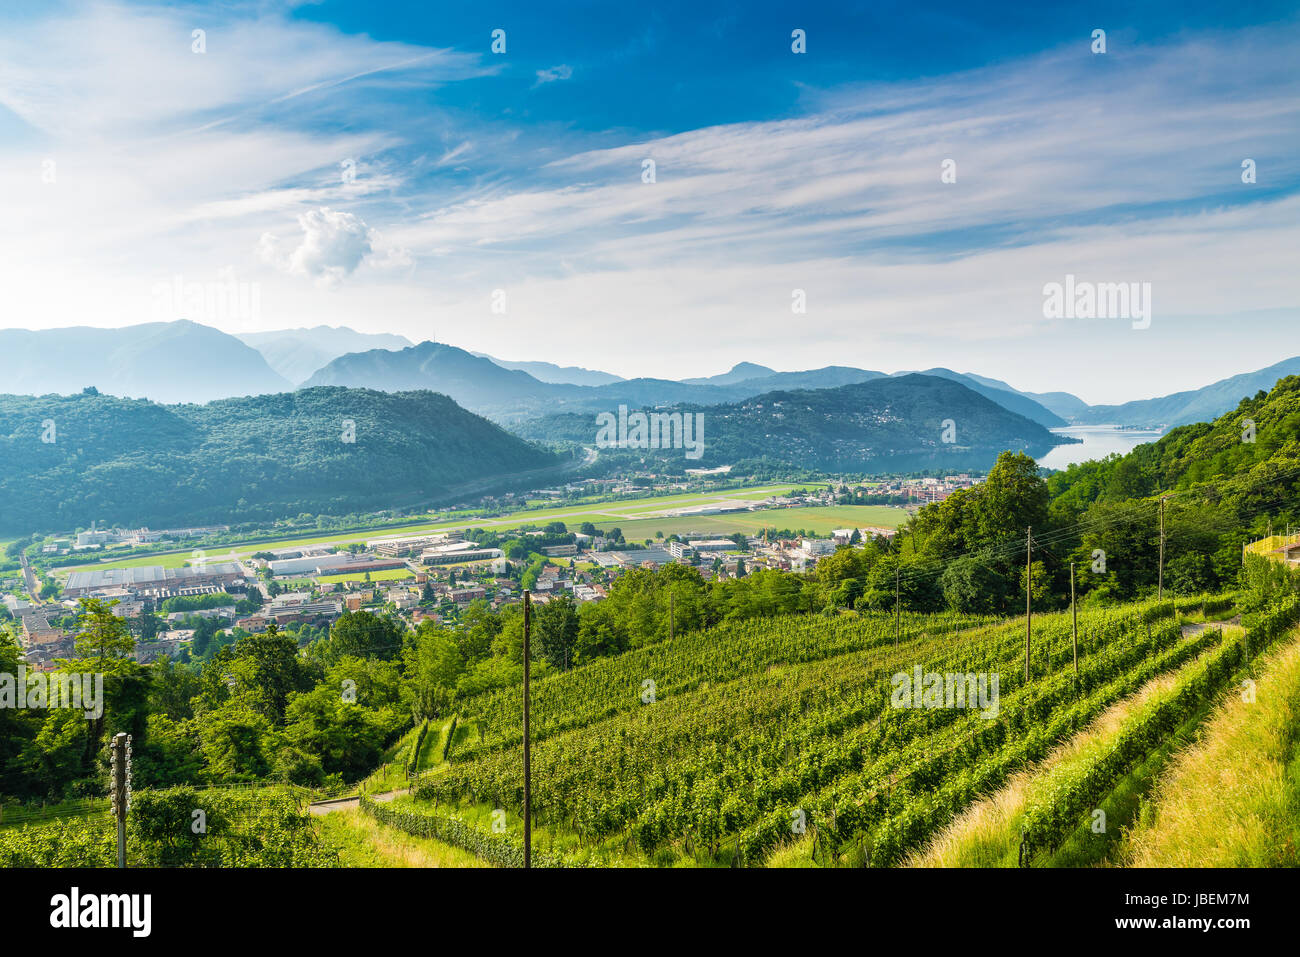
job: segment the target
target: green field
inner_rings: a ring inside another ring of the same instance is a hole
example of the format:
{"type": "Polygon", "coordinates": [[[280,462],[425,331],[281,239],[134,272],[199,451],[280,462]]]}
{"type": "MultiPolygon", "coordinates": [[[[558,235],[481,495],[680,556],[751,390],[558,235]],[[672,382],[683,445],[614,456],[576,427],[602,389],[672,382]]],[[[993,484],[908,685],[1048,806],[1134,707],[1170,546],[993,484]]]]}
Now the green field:
{"type": "MultiPolygon", "coordinates": [[[[369,581],[373,583],[413,579],[415,574],[408,570],[393,569],[389,570],[370,573],[369,581]]],[[[336,575],[320,576],[317,580],[323,584],[330,584],[356,582],[366,582],[365,573],[357,574],[336,575]]]]}
{"type": "Polygon", "coordinates": [[[655,537],[656,532],[662,531],[664,535],[693,533],[697,532],[712,536],[724,536],[739,532],[755,534],[767,527],[782,529],[806,529],[820,536],[828,535],[833,529],[872,526],[895,528],[907,518],[908,513],[901,507],[872,506],[815,506],[803,508],[769,509],[706,516],[641,519],[620,522],[613,520],[593,522],[601,529],[620,528],[625,538],[632,542],[655,537]]]}
{"type": "MultiPolygon", "coordinates": [[[[740,499],[758,499],[784,494],[807,485],[779,484],[727,490],[714,493],[686,493],[672,496],[648,497],[611,502],[565,505],[538,511],[520,511],[492,518],[477,517],[414,525],[393,529],[377,529],[332,535],[301,536],[274,541],[220,546],[206,552],[210,560],[232,555],[246,559],[256,552],[318,544],[345,545],[379,538],[411,536],[472,528],[511,528],[522,524],[543,525],[552,521],[563,521],[573,528],[588,520],[599,527],[627,527],[636,520],[648,519],[650,513],[698,505],[725,504],[740,499]]],[[[151,556],[143,556],[113,561],[99,561],[58,569],[58,574],[95,569],[136,567],[157,565],[167,568],[181,567],[189,562],[194,549],[186,548],[151,556]]],[[[763,513],[736,513],[730,527],[737,531],[749,530],[740,522],[763,513]]],[[[681,520],[692,526],[706,519],[681,520]]],[[[862,520],[869,524],[888,524],[884,521],[862,520]]],[[[849,508],[875,509],[874,505],[849,508]]],[[[890,510],[902,517],[902,510],[890,510]]],[[[782,523],[780,527],[790,527],[790,523],[782,523]]],[[[829,509],[808,509],[813,512],[829,509]]],[[[795,527],[807,524],[795,522],[795,527]]]]}

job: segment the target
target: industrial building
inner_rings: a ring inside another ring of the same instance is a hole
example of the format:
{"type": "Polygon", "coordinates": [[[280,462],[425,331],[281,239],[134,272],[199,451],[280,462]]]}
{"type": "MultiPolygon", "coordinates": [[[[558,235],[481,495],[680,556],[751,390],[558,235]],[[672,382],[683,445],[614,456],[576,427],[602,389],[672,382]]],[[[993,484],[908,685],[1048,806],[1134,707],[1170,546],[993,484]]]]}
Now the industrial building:
{"type": "Polygon", "coordinates": [[[70,573],[63,593],[64,597],[74,599],[113,590],[121,590],[138,597],[164,598],[190,594],[199,594],[244,585],[245,572],[239,563],[225,562],[178,568],[166,568],[155,566],[96,570],[70,573]]]}

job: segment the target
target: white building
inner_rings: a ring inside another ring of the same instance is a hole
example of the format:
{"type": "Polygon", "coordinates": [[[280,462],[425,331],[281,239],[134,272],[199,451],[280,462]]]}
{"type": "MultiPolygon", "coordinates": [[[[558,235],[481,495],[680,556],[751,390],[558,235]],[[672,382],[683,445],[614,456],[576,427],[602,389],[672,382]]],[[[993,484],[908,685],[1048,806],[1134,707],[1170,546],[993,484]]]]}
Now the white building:
{"type": "Polygon", "coordinates": [[[836,547],[835,541],[831,539],[803,539],[801,543],[801,550],[806,557],[813,558],[822,556],[833,553],[836,547]]]}
{"type": "Polygon", "coordinates": [[[727,539],[716,539],[714,540],[691,540],[688,545],[697,552],[716,551],[726,551],[738,549],[734,541],[727,539]]]}

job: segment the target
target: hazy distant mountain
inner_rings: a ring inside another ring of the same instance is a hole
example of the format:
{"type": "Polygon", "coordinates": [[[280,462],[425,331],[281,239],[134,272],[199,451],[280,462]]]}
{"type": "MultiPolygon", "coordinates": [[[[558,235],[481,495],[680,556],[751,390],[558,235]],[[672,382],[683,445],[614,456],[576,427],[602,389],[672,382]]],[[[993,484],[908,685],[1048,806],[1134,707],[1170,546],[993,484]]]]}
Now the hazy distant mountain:
{"type": "Polygon", "coordinates": [[[767,376],[775,375],[776,371],[767,367],[748,362],[742,362],[733,366],[728,372],[709,377],[684,379],[680,381],[686,384],[703,385],[729,385],[767,376]]]}
{"type": "MultiPolygon", "coordinates": [[[[999,452],[1009,449],[1039,456],[1063,441],[1036,422],[1012,412],[952,379],[914,374],[825,389],[768,392],[739,402],[712,406],[680,405],[669,411],[703,414],[703,456],[686,461],[683,448],[630,450],[626,454],[696,467],[759,460],[830,471],[876,473],[934,468],[979,469],[990,467],[999,452]],[[953,442],[944,442],[946,420],[951,420],[953,442]]],[[[570,412],[554,414],[519,425],[518,432],[536,440],[592,445],[599,429],[593,416],[570,412]]]]}
{"type": "Polygon", "coordinates": [[[417,505],[460,494],[460,489],[497,477],[559,466],[562,461],[439,395],[323,388],[199,404],[165,405],[104,395],[38,396],[0,395],[0,535],[84,527],[96,520],[106,524],[168,526],[265,520],[306,512],[344,515],[360,511],[417,505]],[[58,424],[57,442],[38,441],[47,419],[58,424]]]}
{"type": "Polygon", "coordinates": [[[809,389],[834,388],[885,377],[884,372],[837,366],[829,366],[818,369],[796,372],[780,372],[757,378],[749,379],[737,384],[737,388],[751,395],[782,389],[809,389]]]}
{"type": "Polygon", "coordinates": [[[1300,374],[1300,357],[1293,357],[1263,369],[1226,378],[1201,388],[1147,400],[1138,400],[1116,405],[1091,406],[1076,418],[1082,424],[1112,424],[1134,426],[1174,426],[1199,422],[1208,422],[1235,408],[1242,399],[1261,391],[1269,392],[1284,376],[1300,374]]]}
{"type": "MultiPolygon", "coordinates": [[[[960,373],[942,367],[925,370],[918,374],[943,378],[958,382],[1009,410],[1049,428],[1068,426],[1068,421],[1031,398],[1012,389],[1004,383],[989,385],[997,381],[960,373]]],[[[894,373],[895,377],[914,373],[894,373]]]]}
{"type": "MultiPolygon", "coordinates": [[[[594,386],[544,382],[523,371],[506,369],[493,361],[450,345],[427,342],[398,352],[371,351],[338,357],[313,375],[304,386],[336,385],[387,390],[426,389],[442,392],[473,411],[512,426],[524,420],[554,413],[614,411],[621,405],[644,408],[690,403],[701,406],[737,402],[775,390],[833,389],[887,377],[881,372],[836,366],[798,372],[775,372],[750,363],[741,363],[728,373],[705,380],[628,379],[594,386]],[[765,374],[724,384],[717,381],[750,371],[765,374]]],[[[991,388],[950,370],[942,369],[926,373],[957,381],[1014,412],[1050,428],[1068,424],[1029,398],[1009,391],[991,388]]]]}
{"type": "Polygon", "coordinates": [[[373,350],[340,356],[319,370],[303,384],[304,388],[328,385],[396,391],[423,389],[443,393],[468,408],[478,411],[489,409],[497,411],[529,406],[550,396],[581,388],[544,383],[524,372],[506,369],[487,359],[450,345],[428,341],[397,351],[373,350]]]}
{"type": "Polygon", "coordinates": [[[540,361],[512,361],[502,360],[484,353],[473,352],[473,356],[485,358],[507,370],[522,371],[545,383],[596,386],[622,381],[622,377],[610,373],[573,366],[560,366],[552,363],[540,361]]]}
{"type": "Polygon", "coordinates": [[[240,334],[238,338],[259,351],[274,370],[294,384],[300,384],[333,359],[345,354],[375,349],[398,350],[413,344],[401,335],[362,333],[345,326],[335,327],[320,325],[315,327],[240,334]]]}
{"type": "Polygon", "coordinates": [[[1052,392],[1044,393],[1022,392],[1017,391],[1022,395],[1035,401],[1055,414],[1069,421],[1073,422],[1090,408],[1087,402],[1072,394],[1065,392],[1052,392]]]}
{"type": "Polygon", "coordinates": [[[258,351],[231,335],[186,319],[170,322],[148,323],[113,329],[73,327],[34,331],[16,329],[0,330],[0,360],[3,364],[3,388],[10,393],[42,395],[78,393],[90,386],[110,395],[148,398],[160,402],[203,402],[218,398],[283,392],[293,388],[288,380],[274,371],[258,351]]]}
{"type": "Polygon", "coordinates": [[[691,403],[698,405],[711,405],[738,401],[776,390],[836,388],[881,377],[883,373],[833,366],[821,369],[798,372],[777,372],[728,384],[693,384],[696,380],[679,381],[644,378],[624,380],[618,383],[553,397],[545,412],[582,409],[611,410],[622,404],[645,407],[691,403]]]}
{"type": "Polygon", "coordinates": [[[966,377],[986,386],[1024,396],[1036,402],[1055,414],[1067,420],[1071,420],[1089,407],[1085,401],[1074,395],[1066,392],[1035,393],[1017,389],[1005,382],[971,373],[963,373],[966,377]]]}
{"type": "Polygon", "coordinates": [[[614,409],[621,403],[652,406],[687,401],[710,403],[736,398],[736,393],[713,387],[688,385],[668,380],[650,379],[622,380],[597,387],[543,382],[523,371],[506,369],[489,359],[447,344],[424,342],[416,346],[395,352],[375,350],[338,357],[312,376],[303,386],[335,385],[386,390],[428,389],[446,394],[465,407],[500,422],[511,423],[563,409],[599,410],[614,409]]]}

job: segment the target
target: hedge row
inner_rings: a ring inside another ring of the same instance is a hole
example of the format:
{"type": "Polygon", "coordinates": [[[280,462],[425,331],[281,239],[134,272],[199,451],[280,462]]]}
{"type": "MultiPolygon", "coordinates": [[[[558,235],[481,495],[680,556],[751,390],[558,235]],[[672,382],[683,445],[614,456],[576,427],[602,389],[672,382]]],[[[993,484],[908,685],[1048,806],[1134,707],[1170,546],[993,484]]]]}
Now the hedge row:
{"type": "Polygon", "coordinates": [[[418,762],[424,740],[429,728],[429,722],[426,718],[422,723],[414,741],[414,745],[409,753],[408,758],[406,773],[408,779],[415,775],[418,770],[418,762]]]}
{"type": "Polygon", "coordinates": [[[459,715],[453,715],[444,745],[442,755],[442,761],[447,763],[454,740],[454,738],[457,728],[459,715]]]}

